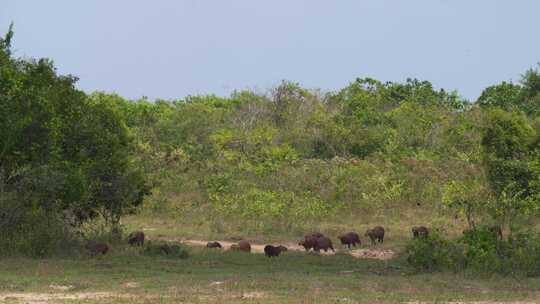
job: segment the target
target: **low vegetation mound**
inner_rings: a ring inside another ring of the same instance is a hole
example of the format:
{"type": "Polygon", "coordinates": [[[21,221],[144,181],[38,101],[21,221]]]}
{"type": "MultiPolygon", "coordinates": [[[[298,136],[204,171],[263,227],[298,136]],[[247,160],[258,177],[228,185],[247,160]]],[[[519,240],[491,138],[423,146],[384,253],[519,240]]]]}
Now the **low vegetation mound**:
{"type": "Polygon", "coordinates": [[[164,242],[154,242],[148,241],[142,250],[142,254],[150,256],[161,256],[165,257],[185,259],[190,256],[189,251],[186,247],[180,244],[172,244],[164,242]]]}
{"type": "Polygon", "coordinates": [[[444,270],[459,271],[471,271],[475,273],[499,273],[505,275],[517,275],[536,276],[540,275],[540,238],[536,232],[522,232],[509,235],[507,239],[501,239],[488,228],[482,228],[469,231],[463,236],[455,239],[449,239],[438,233],[433,232],[424,238],[415,238],[407,245],[407,261],[418,270],[425,271],[440,271],[444,270]]]}

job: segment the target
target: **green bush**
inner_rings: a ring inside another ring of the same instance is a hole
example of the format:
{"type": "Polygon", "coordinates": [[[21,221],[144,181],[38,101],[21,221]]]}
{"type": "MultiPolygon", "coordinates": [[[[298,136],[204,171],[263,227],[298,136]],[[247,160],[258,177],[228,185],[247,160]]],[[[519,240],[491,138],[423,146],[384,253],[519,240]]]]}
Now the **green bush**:
{"type": "Polygon", "coordinates": [[[444,238],[437,231],[432,231],[427,238],[416,238],[409,242],[406,248],[407,256],[408,254],[407,260],[416,270],[430,272],[434,271],[451,270],[457,271],[461,269],[465,266],[465,259],[462,248],[458,243],[450,241],[444,238]]]}
{"type": "Polygon", "coordinates": [[[508,275],[514,275],[518,274],[530,276],[536,276],[540,275],[540,238],[535,232],[527,231],[514,234],[509,236],[507,240],[500,240],[491,232],[485,227],[466,233],[459,241],[465,245],[465,254],[469,269],[480,272],[498,273],[508,275]]]}
{"type": "Polygon", "coordinates": [[[187,248],[181,245],[177,244],[170,244],[163,242],[155,242],[147,241],[142,251],[143,254],[149,256],[162,256],[166,257],[175,258],[185,259],[189,257],[189,252],[187,248]]]}
{"type": "Polygon", "coordinates": [[[420,238],[412,240],[407,246],[407,261],[416,269],[420,271],[437,271],[450,270],[457,271],[466,270],[475,273],[498,273],[504,275],[540,276],[540,238],[535,232],[523,232],[509,236],[508,240],[501,240],[484,226],[483,228],[467,231],[464,236],[454,240],[445,239],[437,233],[431,233],[427,239],[420,238]]]}
{"type": "Polygon", "coordinates": [[[511,235],[508,239],[508,246],[503,248],[510,248],[511,250],[506,258],[505,269],[507,273],[513,273],[517,270],[528,276],[540,276],[540,236],[535,231],[527,231],[511,235]]]}
{"type": "Polygon", "coordinates": [[[511,250],[506,242],[499,240],[495,234],[487,229],[487,227],[483,227],[473,230],[467,230],[462,237],[456,241],[464,245],[464,254],[467,261],[467,267],[476,271],[499,272],[504,272],[505,267],[504,262],[511,250]]]}
{"type": "Polygon", "coordinates": [[[79,244],[78,240],[73,230],[66,228],[62,220],[40,209],[23,214],[19,219],[16,229],[6,229],[0,241],[0,256],[19,255],[36,258],[41,258],[53,255],[67,255],[75,253],[79,244]]]}

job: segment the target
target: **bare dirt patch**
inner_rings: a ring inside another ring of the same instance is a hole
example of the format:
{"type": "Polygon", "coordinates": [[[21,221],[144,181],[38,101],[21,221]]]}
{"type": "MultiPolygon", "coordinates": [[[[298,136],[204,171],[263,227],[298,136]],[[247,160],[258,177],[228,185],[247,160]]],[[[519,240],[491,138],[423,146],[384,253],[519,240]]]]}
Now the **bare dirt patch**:
{"type": "Polygon", "coordinates": [[[60,301],[73,300],[97,300],[111,298],[117,298],[130,299],[136,297],[133,295],[125,294],[121,294],[106,292],[87,292],[83,293],[4,293],[0,293],[0,301],[19,301],[25,303],[31,304],[35,304],[56,303],[60,301]]]}
{"type": "Polygon", "coordinates": [[[140,284],[136,282],[126,282],[121,285],[123,288],[130,289],[136,288],[140,287],[140,284]]]}
{"type": "Polygon", "coordinates": [[[433,302],[422,302],[418,301],[416,302],[412,301],[414,302],[406,302],[406,304],[430,304],[434,303],[447,304],[536,304],[539,302],[518,301],[502,302],[504,301],[457,301],[439,302],[441,301],[433,302]]]}
{"type": "Polygon", "coordinates": [[[168,295],[160,295],[136,294],[112,292],[76,292],[72,293],[64,292],[38,293],[30,292],[15,292],[11,293],[0,293],[0,303],[7,301],[18,302],[28,304],[41,304],[62,303],[65,301],[82,301],[95,300],[118,299],[131,300],[135,301],[137,299],[154,300],[158,300],[161,298],[168,298],[168,295]]]}
{"type": "Polygon", "coordinates": [[[380,249],[356,249],[358,250],[353,250],[348,253],[354,257],[361,258],[368,258],[384,260],[392,259],[395,255],[395,252],[391,250],[387,249],[386,250],[380,249]]]}
{"type": "MultiPolygon", "coordinates": [[[[188,245],[199,246],[206,246],[207,242],[209,241],[199,240],[182,240],[181,242],[188,245]]],[[[251,243],[251,252],[254,253],[264,253],[264,248],[266,245],[255,244],[251,243]]],[[[298,245],[290,243],[283,243],[282,245],[286,246],[289,250],[299,251],[303,251],[304,249],[298,245]]],[[[226,250],[230,250],[231,245],[235,244],[238,242],[224,241],[218,241],[224,248],[226,250]]]]}
{"type": "MultiPolygon", "coordinates": [[[[395,251],[388,249],[365,249],[345,250],[341,250],[337,249],[336,252],[329,251],[327,252],[322,251],[318,254],[323,255],[333,255],[337,253],[343,253],[348,254],[356,258],[361,258],[385,260],[392,259],[396,255],[395,251]]],[[[197,240],[187,239],[183,240],[179,239],[163,238],[158,239],[169,241],[178,241],[184,244],[192,246],[205,246],[210,241],[204,240],[197,240]]],[[[305,252],[304,248],[295,243],[289,242],[279,243],[285,246],[291,251],[305,252]]],[[[251,252],[260,254],[264,253],[264,249],[265,245],[251,243],[251,252]]],[[[218,241],[224,248],[224,250],[230,250],[231,245],[238,243],[236,242],[220,240],[218,241]]]]}
{"type": "Polygon", "coordinates": [[[265,293],[256,291],[254,292],[246,292],[242,294],[241,298],[244,299],[260,299],[265,297],[265,293]]]}
{"type": "Polygon", "coordinates": [[[260,291],[243,292],[241,293],[233,292],[229,292],[221,290],[223,293],[211,295],[202,295],[197,298],[202,301],[214,301],[219,300],[223,301],[232,300],[258,300],[268,298],[268,294],[260,291]]]}
{"type": "Polygon", "coordinates": [[[52,284],[48,286],[50,287],[48,288],[58,291],[67,291],[72,289],[75,287],[72,285],[58,285],[52,284]]]}

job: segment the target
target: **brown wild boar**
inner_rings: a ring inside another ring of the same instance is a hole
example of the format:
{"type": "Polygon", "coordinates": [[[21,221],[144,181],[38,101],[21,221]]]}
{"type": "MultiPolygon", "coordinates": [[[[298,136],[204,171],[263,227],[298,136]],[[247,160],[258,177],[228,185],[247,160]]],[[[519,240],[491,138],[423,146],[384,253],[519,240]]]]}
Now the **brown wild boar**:
{"type": "Polygon", "coordinates": [[[134,231],[128,235],[128,243],[133,246],[144,246],[145,236],[144,232],[140,231],[134,231]]]}
{"type": "Polygon", "coordinates": [[[377,226],[372,229],[368,229],[365,234],[366,237],[367,235],[370,239],[372,244],[376,244],[376,242],[378,242],[382,243],[384,240],[384,236],[385,232],[383,227],[379,226],[377,226]]]}
{"type": "Polygon", "coordinates": [[[318,238],[313,236],[306,236],[304,239],[297,244],[304,247],[306,251],[308,251],[313,248],[314,248],[317,242],[318,238]]]}
{"type": "Polygon", "coordinates": [[[424,226],[416,226],[411,228],[411,230],[413,234],[413,238],[419,238],[417,237],[427,238],[429,233],[428,228],[427,228],[424,226]]]}
{"type": "Polygon", "coordinates": [[[306,251],[308,251],[314,247],[318,238],[324,237],[324,235],[322,233],[318,232],[313,232],[305,235],[303,240],[297,244],[304,247],[306,251]]]}
{"type": "Polygon", "coordinates": [[[277,257],[282,252],[287,251],[287,249],[286,247],[281,245],[277,246],[270,245],[266,245],[264,248],[265,255],[268,257],[277,257]]]}
{"type": "Polygon", "coordinates": [[[239,244],[233,244],[230,249],[236,251],[251,252],[251,247],[249,242],[244,240],[242,240],[237,243],[239,244]]]}
{"type": "Polygon", "coordinates": [[[325,251],[326,253],[330,248],[334,253],[335,251],[332,244],[332,243],[330,239],[326,237],[319,237],[321,238],[317,238],[315,244],[313,248],[315,252],[320,252],[321,249],[325,251]]]}
{"type": "Polygon", "coordinates": [[[223,248],[221,244],[220,243],[215,241],[216,242],[208,242],[206,246],[208,248],[223,248]]]}
{"type": "Polygon", "coordinates": [[[356,247],[356,244],[361,245],[361,242],[358,234],[354,232],[349,232],[338,236],[338,239],[340,239],[342,245],[347,245],[347,246],[350,250],[351,246],[351,245],[355,247],[356,247]]]}

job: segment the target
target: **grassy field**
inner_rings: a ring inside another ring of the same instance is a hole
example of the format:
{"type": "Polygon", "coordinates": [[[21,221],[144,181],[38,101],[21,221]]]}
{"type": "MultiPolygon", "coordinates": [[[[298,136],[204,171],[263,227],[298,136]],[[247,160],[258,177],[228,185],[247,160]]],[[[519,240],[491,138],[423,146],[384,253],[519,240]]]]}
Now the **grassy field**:
{"type": "MultiPolygon", "coordinates": [[[[208,249],[201,247],[189,247],[190,258],[182,259],[144,255],[139,248],[131,248],[123,244],[113,244],[111,252],[104,257],[92,257],[86,256],[37,260],[18,258],[3,259],[0,263],[0,302],[11,303],[232,303],[242,302],[263,303],[392,303],[415,302],[442,303],[450,301],[497,303],[508,303],[516,301],[535,302],[540,301],[540,278],[519,278],[446,273],[419,274],[407,265],[404,256],[400,254],[409,235],[406,228],[389,227],[389,237],[380,248],[392,249],[399,254],[392,260],[359,259],[343,253],[342,247],[334,256],[319,256],[290,250],[278,258],[267,259],[264,255],[208,249]]],[[[224,236],[217,233],[208,235],[204,228],[179,225],[171,219],[163,218],[152,220],[139,216],[126,219],[125,223],[129,229],[146,228],[149,239],[173,239],[177,237],[225,240],[224,236]]],[[[271,236],[267,239],[261,236],[251,238],[256,242],[262,244],[273,241],[294,241],[294,232],[289,235],[271,236]]],[[[339,226],[328,226],[325,232],[339,231],[339,226]]],[[[363,248],[371,247],[364,241],[363,248]]]]}
{"type": "Polygon", "coordinates": [[[290,229],[285,229],[281,227],[274,227],[266,232],[252,231],[247,227],[240,225],[232,225],[233,220],[218,220],[220,229],[200,211],[192,212],[176,216],[157,215],[146,212],[137,215],[124,218],[122,222],[128,231],[137,230],[144,230],[147,235],[164,239],[195,239],[208,240],[212,239],[223,240],[247,239],[251,241],[260,243],[271,242],[284,242],[299,241],[308,231],[319,231],[329,236],[336,242],[339,234],[350,231],[355,231],[359,233],[363,242],[367,242],[364,232],[368,229],[380,224],[386,229],[385,242],[381,247],[398,251],[403,250],[407,241],[411,238],[411,227],[423,225],[431,228],[436,227],[444,229],[446,235],[455,236],[461,235],[461,231],[467,227],[463,221],[447,216],[437,216],[433,208],[417,208],[395,208],[395,210],[386,210],[380,214],[364,214],[360,212],[356,212],[347,216],[343,215],[333,218],[327,219],[323,222],[299,225],[290,229]]]}
{"type": "Polygon", "coordinates": [[[416,274],[404,263],[403,258],[387,261],[354,258],[343,254],[332,256],[318,256],[297,252],[289,252],[275,259],[269,259],[261,254],[215,251],[192,247],[190,259],[174,259],[141,255],[136,248],[116,247],[110,254],[104,257],[94,258],[32,260],[26,259],[8,259],[0,262],[0,293],[6,303],[18,303],[17,293],[44,297],[43,293],[67,295],[62,299],[49,299],[54,303],[171,303],[178,302],[201,303],[229,302],[288,303],[394,303],[413,301],[439,302],[443,301],[534,300],[540,298],[540,279],[517,279],[496,277],[482,278],[447,273],[427,274],[416,274]],[[68,299],[69,295],[83,297],[83,299],[68,299]]]}

